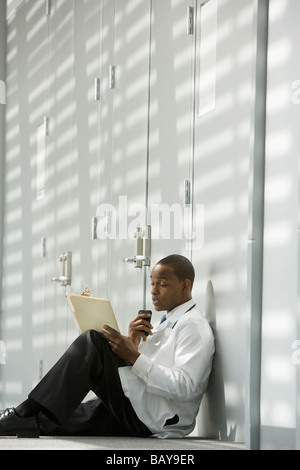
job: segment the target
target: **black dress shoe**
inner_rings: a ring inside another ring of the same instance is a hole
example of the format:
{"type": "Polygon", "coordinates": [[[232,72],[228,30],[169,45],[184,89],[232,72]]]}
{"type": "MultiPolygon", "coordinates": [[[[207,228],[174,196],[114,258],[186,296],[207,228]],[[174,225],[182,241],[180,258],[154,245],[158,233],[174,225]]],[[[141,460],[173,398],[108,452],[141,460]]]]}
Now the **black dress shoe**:
{"type": "Polygon", "coordinates": [[[10,408],[0,413],[0,436],[16,436],[20,438],[38,438],[40,434],[36,417],[20,418],[22,417],[17,416],[14,408],[10,408]]]}

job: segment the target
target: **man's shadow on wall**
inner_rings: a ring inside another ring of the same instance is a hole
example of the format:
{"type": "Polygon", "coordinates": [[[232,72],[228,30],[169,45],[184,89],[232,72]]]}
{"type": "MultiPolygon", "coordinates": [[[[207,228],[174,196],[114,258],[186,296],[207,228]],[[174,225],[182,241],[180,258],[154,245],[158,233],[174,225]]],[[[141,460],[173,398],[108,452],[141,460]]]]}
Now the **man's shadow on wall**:
{"type": "Polygon", "coordinates": [[[207,390],[203,397],[198,418],[198,435],[205,438],[222,440],[223,441],[235,441],[236,431],[237,425],[231,428],[228,433],[226,410],[222,357],[220,350],[219,338],[217,329],[216,312],[214,291],[212,282],[208,281],[206,289],[206,296],[205,315],[211,325],[215,339],[215,351],[212,369],[207,390]]]}

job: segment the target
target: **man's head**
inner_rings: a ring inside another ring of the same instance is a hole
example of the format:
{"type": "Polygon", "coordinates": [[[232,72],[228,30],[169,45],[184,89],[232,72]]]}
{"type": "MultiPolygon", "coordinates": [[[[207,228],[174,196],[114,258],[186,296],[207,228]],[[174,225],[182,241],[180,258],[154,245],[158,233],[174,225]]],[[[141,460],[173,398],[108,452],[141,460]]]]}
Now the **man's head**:
{"type": "Polygon", "coordinates": [[[154,308],[159,311],[164,310],[170,311],[176,307],[186,302],[191,299],[192,289],[195,275],[192,263],[186,258],[180,255],[170,255],[157,263],[152,270],[151,276],[152,288],[151,292],[154,308]]]}

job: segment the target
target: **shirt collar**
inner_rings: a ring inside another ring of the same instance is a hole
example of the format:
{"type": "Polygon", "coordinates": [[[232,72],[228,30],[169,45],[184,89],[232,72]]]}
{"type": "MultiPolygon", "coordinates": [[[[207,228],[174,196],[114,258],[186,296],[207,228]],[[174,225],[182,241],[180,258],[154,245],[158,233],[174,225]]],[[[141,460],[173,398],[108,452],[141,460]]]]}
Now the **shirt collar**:
{"type": "Polygon", "coordinates": [[[176,307],[172,310],[166,314],[166,321],[160,325],[163,327],[166,327],[168,323],[172,323],[172,324],[176,323],[181,316],[185,313],[194,305],[195,305],[195,303],[192,299],[176,307]]]}

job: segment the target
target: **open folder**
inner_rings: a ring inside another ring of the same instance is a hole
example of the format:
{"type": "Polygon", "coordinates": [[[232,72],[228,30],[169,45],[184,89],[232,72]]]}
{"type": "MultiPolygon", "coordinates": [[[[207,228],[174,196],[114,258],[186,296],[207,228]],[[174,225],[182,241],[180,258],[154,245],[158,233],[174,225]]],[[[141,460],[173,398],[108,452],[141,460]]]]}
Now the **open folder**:
{"type": "Polygon", "coordinates": [[[102,331],[104,323],[109,326],[120,332],[110,301],[106,299],[97,298],[90,296],[74,294],[69,292],[66,295],[71,308],[76,323],[78,328],[81,333],[87,330],[92,329],[98,331],[102,331]]]}

